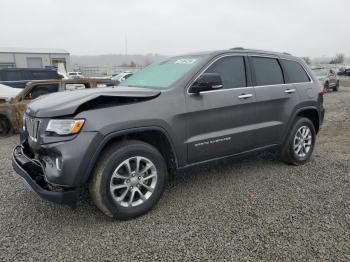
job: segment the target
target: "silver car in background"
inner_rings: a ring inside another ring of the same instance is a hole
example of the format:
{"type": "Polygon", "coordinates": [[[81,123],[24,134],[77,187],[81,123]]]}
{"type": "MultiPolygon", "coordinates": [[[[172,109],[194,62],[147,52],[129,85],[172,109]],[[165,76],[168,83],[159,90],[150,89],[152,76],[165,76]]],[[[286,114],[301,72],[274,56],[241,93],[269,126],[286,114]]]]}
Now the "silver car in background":
{"type": "Polygon", "coordinates": [[[339,79],[336,72],[332,69],[327,68],[323,68],[319,67],[320,68],[313,68],[312,70],[314,74],[318,79],[319,81],[327,91],[331,89],[334,91],[338,91],[339,89],[339,79]]]}

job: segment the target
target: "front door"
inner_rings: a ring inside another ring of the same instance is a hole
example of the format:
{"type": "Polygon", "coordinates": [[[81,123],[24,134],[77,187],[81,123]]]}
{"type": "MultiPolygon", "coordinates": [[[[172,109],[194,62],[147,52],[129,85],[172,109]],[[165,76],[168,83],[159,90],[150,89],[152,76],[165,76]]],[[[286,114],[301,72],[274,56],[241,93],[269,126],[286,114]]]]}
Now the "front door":
{"type": "Polygon", "coordinates": [[[223,84],[223,89],[202,92],[199,94],[186,94],[188,138],[186,142],[188,150],[188,163],[200,162],[206,160],[234,154],[251,149],[253,146],[253,136],[255,112],[254,106],[255,96],[253,87],[247,87],[247,76],[245,66],[245,60],[243,56],[227,55],[214,60],[210,65],[203,73],[217,73],[221,76],[223,84]]]}

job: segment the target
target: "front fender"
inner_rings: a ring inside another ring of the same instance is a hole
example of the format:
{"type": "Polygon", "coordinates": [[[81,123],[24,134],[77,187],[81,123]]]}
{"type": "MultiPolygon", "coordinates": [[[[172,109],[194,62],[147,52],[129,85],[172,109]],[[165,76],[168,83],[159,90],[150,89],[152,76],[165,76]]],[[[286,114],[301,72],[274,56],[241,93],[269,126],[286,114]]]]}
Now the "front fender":
{"type": "Polygon", "coordinates": [[[87,182],[102,152],[108,143],[114,139],[118,137],[119,137],[130,134],[143,132],[148,131],[157,131],[162,132],[163,136],[164,134],[168,140],[172,150],[174,153],[176,165],[178,166],[178,153],[174,144],[169,134],[164,128],[157,126],[146,126],[144,127],[130,128],[109,133],[109,134],[105,135],[99,143],[96,149],[91,158],[90,162],[88,163],[87,167],[83,176],[79,182],[77,181],[78,184],[83,184],[87,182]]]}

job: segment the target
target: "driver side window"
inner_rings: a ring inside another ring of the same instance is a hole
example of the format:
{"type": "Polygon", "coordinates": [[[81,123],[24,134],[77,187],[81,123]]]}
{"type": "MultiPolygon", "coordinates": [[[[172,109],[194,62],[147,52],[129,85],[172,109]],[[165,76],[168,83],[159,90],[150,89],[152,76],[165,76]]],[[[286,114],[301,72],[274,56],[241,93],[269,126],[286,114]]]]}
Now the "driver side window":
{"type": "Polygon", "coordinates": [[[246,87],[247,85],[245,69],[245,65],[243,56],[228,56],[221,58],[213,63],[204,73],[216,73],[220,75],[222,80],[223,85],[223,89],[246,87]]]}
{"type": "Polygon", "coordinates": [[[58,84],[45,84],[41,85],[34,86],[30,93],[26,95],[25,99],[29,100],[38,98],[39,96],[46,95],[52,93],[58,92],[58,84]]]}

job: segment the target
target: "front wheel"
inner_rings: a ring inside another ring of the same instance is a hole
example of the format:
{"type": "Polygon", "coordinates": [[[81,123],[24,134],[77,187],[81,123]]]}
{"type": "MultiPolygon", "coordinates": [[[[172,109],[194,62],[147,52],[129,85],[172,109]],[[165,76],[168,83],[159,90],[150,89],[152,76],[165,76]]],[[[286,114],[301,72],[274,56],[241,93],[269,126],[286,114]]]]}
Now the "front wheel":
{"type": "Polygon", "coordinates": [[[8,135],[9,135],[9,134],[11,130],[11,125],[9,121],[6,117],[0,116],[0,137],[4,137],[8,135]]]}
{"type": "Polygon", "coordinates": [[[104,152],[98,163],[89,185],[90,194],[94,202],[99,209],[108,216],[120,219],[129,219],[143,214],[150,210],[157,202],[160,198],[165,188],[167,177],[167,170],[165,160],[156,148],[146,143],[139,141],[127,141],[112,146],[104,152]]]}
{"type": "Polygon", "coordinates": [[[306,163],[310,158],[314,148],[316,135],[315,129],[313,124],[311,120],[307,118],[299,117],[295,122],[281,151],[281,157],[283,161],[289,164],[297,165],[301,165],[306,163]]]}
{"type": "Polygon", "coordinates": [[[326,92],[329,91],[329,82],[325,82],[324,87],[324,88],[326,92]]]}
{"type": "Polygon", "coordinates": [[[338,91],[339,89],[339,84],[340,86],[339,80],[337,80],[336,85],[333,89],[333,91],[338,91]]]}

